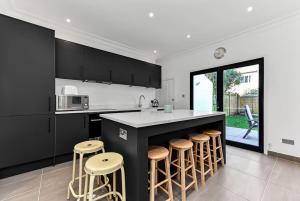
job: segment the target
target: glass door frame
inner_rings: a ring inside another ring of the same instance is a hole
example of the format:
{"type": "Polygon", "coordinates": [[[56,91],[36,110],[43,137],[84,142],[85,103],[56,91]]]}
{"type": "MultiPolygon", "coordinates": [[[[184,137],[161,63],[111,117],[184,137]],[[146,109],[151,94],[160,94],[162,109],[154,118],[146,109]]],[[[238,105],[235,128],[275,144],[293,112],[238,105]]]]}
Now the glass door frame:
{"type": "Polygon", "coordinates": [[[223,79],[224,71],[229,69],[240,68],[249,66],[254,65],[259,65],[259,90],[258,88],[259,101],[259,146],[256,146],[228,140],[226,140],[226,144],[237,147],[258,152],[263,153],[264,151],[264,58],[260,58],[241,62],[212,68],[198,71],[190,72],[190,109],[193,110],[194,93],[193,77],[200,74],[212,73],[217,72],[217,111],[223,111],[224,101],[223,83],[223,79]]]}

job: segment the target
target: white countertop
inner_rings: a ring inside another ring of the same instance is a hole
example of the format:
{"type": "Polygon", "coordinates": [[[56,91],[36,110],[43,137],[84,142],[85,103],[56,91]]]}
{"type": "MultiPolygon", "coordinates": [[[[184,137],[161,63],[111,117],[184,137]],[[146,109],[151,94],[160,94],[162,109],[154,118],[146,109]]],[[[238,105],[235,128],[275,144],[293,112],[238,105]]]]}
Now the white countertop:
{"type": "Polygon", "coordinates": [[[103,114],[100,116],[103,118],[118,122],[127,125],[138,128],[156,125],[176,122],[189,120],[207,117],[220,115],[224,115],[226,113],[222,112],[198,112],[191,110],[175,110],[171,113],[166,113],[163,111],[147,111],[141,112],[125,113],[103,114]]]}
{"type": "Polygon", "coordinates": [[[105,113],[114,112],[131,111],[135,111],[139,112],[143,110],[149,110],[162,109],[162,107],[156,108],[141,108],[143,109],[136,107],[105,107],[97,108],[93,107],[87,110],[83,110],[69,111],[56,111],[55,114],[69,114],[86,113],[105,113]]]}

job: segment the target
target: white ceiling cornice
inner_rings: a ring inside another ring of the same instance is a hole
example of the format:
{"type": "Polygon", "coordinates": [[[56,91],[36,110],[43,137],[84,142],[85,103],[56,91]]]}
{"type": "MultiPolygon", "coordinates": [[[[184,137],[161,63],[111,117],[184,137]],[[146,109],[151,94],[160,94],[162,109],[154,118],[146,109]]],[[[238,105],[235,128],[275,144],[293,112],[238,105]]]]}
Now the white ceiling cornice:
{"type": "Polygon", "coordinates": [[[274,19],[270,21],[251,28],[245,30],[240,32],[216,41],[211,42],[203,44],[200,45],[194,48],[182,51],[176,52],[177,53],[167,55],[163,57],[158,58],[155,63],[161,63],[172,59],[173,58],[180,56],[192,54],[204,48],[219,45],[220,43],[236,39],[237,38],[246,36],[252,33],[259,32],[273,28],[274,26],[278,26],[287,22],[291,20],[293,20],[300,17],[300,10],[297,11],[291,14],[278,18],[274,19]]]}
{"type": "Polygon", "coordinates": [[[42,26],[55,30],[55,34],[57,38],[65,39],[74,42],[81,43],[85,45],[122,55],[150,62],[155,62],[156,58],[152,55],[150,55],[143,51],[129,46],[115,41],[110,40],[94,34],[89,33],[83,30],[68,26],[64,23],[60,23],[43,18],[39,16],[32,15],[32,14],[24,10],[18,9],[15,4],[14,0],[4,0],[0,3],[1,7],[0,12],[1,12],[12,17],[42,26]]]}

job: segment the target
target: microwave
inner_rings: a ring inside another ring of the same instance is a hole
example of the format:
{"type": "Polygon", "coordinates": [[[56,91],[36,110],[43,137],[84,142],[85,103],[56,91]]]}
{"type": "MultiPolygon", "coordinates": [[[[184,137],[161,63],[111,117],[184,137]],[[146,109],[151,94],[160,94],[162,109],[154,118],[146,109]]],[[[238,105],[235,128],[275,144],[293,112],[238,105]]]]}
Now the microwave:
{"type": "Polygon", "coordinates": [[[57,108],[55,108],[59,111],[72,110],[88,110],[89,108],[89,96],[85,95],[60,95],[62,96],[57,96],[57,108]]]}

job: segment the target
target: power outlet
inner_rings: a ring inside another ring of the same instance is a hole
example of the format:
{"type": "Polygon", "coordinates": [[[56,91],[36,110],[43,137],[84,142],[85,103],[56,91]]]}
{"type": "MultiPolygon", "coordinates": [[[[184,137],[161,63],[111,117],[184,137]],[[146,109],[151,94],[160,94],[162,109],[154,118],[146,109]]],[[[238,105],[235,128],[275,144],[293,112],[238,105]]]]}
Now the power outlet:
{"type": "Polygon", "coordinates": [[[127,130],[120,128],[119,131],[119,137],[122,138],[122,139],[127,141],[127,130]]]}
{"type": "Polygon", "coordinates": [[[293,145],[295,144],[294,140],[288,139],[282,139],[282,143],[286,144],[293,145]]]}

